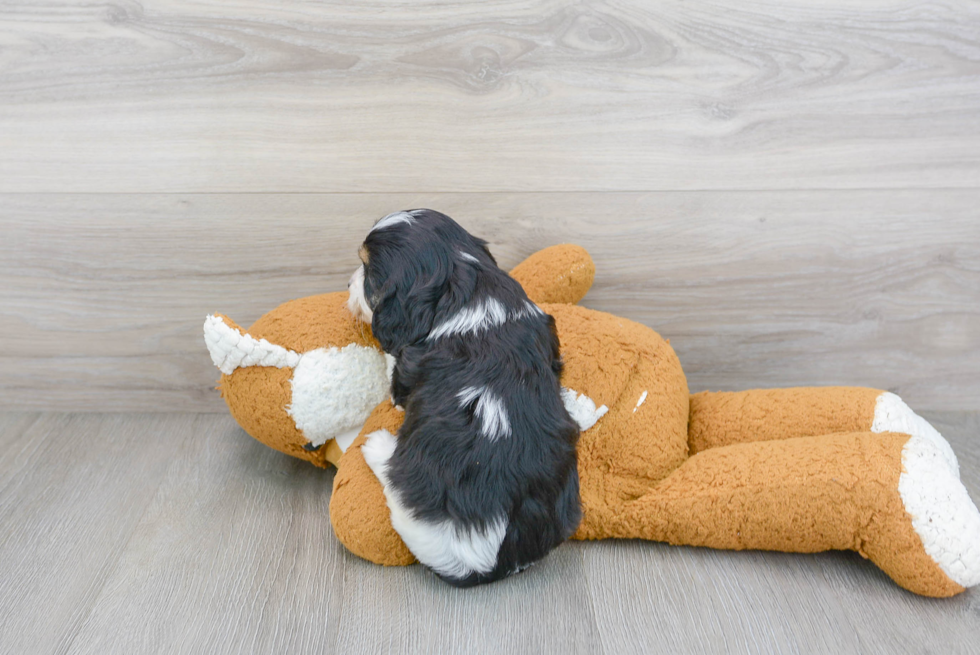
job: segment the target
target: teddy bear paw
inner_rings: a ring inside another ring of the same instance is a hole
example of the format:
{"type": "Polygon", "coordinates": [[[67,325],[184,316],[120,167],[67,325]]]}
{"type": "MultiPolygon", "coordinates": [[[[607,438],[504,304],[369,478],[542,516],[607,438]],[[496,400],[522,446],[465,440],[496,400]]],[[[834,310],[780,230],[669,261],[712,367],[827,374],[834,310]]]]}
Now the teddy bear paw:
{"type": "Polygon", "coordinates": [[[955,476],[959,479],[959,468],[957,459],[950,445],[933,426],[917,414],[897,395],[889,392],[883,392],[877,399],[871,432],[894,432],[907,434],[925,439],[933,444],[949,465],[955,476]]]}
{"type": "Polygon", "coordinates": [[[899,479],[899,493],[913,528],[920,538],[925,551],[950,579],[965,588],[980,584],[980,513],[959,478],[957,472],[944,449],[928,434],[913,434],[903,448],[902,455],[903,471],[899,479]]]}

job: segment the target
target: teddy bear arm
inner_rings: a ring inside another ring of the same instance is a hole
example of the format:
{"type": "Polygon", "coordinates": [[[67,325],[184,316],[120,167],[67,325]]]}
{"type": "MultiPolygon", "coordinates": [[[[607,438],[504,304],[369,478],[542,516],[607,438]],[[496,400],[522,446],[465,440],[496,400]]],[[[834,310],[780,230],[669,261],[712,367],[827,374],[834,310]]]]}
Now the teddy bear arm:
{"type": "Polygon", "coordinates": [[[728,549],[756,549],[795,552],[816,552],[834,549],[854,550],[871,560],[902,587],[921,595],[948,597],[980,582],[980,515],[954,473],[927,440],[898,433],[856,432],[715,447],[693,456],[648,493],[628,504],[610,528],[608,537],[641,538],[676,544],[728,549]],[[909,466],[914,474],[916,451],[925,448],[926,471],[915,479],[913,474],[902,475],[909,466]]]}
{"type": "Polygon", "coordinates": [[[869,431],[875,421],[876,405],[884,392],[876,389],[853,387],[800,387],[779,389],[761,389],[738,392],[701,392],[690,396],[690,418],[688,435],[691,454],[718,447],[739,443],[777,440],[842,432],[869,431]]]}
{"type": "Polygon", "coordinates": [[[369,436],[379,430],[386,430],[392,434],[397,434],[404,415],[386,401],[378,406],[367,420],[360,434],[338,460],[330,504],[330,519],[337,537],[351,552],[374,563],[393,566],[413,564],[416,560],[391,524],[390,515],[382,485],[365,460],[362,449],[369,436]]]}
{"type": "Polygon", "coordinates": [[[531,300],[536,303],[552,303],[575,304],[583,298],[591,287],[595,273],[595,266],[588,252],[582,247],[570,244],[562,244],[543,249],[531,255],[512,270],[509,274],[520,283],[531,300]]]}

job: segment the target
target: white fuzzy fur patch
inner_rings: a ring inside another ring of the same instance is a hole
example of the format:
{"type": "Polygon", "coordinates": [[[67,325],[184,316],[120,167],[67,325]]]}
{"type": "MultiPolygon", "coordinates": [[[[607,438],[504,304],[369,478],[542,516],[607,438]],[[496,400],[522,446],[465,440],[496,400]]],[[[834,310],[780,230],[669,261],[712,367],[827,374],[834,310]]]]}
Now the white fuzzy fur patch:
{"type": "Polygon", "coordinates": [[[563,401],[567,410],[573,419],[579,424],[580,430],[584,432],[589,429],[603,416],[608,412],[608,408],[605,404],[597,408],[594,401],[590,398],[583,394],[580,395],[572,389],[563,387],[561,392],[563,401]]]}
{"type": "Polygon", "coordinates": [[[925,551],[953,581],[964,587],[980,584],[980,513],[944,455],[930,439],[913,435],[902,449],[903,472],[899,481],[899,492],[906,510],[911,518],[913,528],[920,537],[925,551]]]}
{"type": "Polygon", "coordinates": [[[383,486],[391,517],[392,525],[418,560],[440,574],[461,579],[474,572],[485,573],[494,568],[507,525],[505,518],[501,517],[489,525],[485,531],[462,528],[450,521],[432,522],[417,519],[409,508],[403,505],[396,490],[390,486],[387,475],[388,462],[397,445],[396,437],[386,430],[379,430],[370,434],[361,449],[366,462],[383,486]]]}
{"type": "Polygon", "coordinates": [[[926,421],[914,413],[897,395],[885,392],[878,397],[872,432],[897,432],[911,435],[902,450],[903,471],[900,477],[898,490],[915,532],[919,535],[925,551],[951,580],[964,587],[980,584],[980,514],[960,480],[957,460],[947,441],[926,421]]]}
{"type": "Polygon", "coordinates": [[[304,353],[295,367],[292,379],[292,400],[286,410],[311,444],[318,446],[330,439],[361,426],[374,408],[388,396],[387,363],[383,353],[376,349],[351,343],[343,348],[320,348],[304,353]]]}
{"type": "Polygon", "coordinates": [[[208,315],[204,324],[204,339],[214,364],[222,373],[229,375],[238,367],[259,366],[268,366],[280,368],[296,366],[300,358],[298,353],[273,344],[264,339],[257,339],[230,327],[218,316],[208,315]]]}
{"type": "Polygon", "coordinates": [[[921,437],[933,443],[944,457],[957,477],[959,477],[959,468],[957,459],[952,449],[948,443],[935,428],[924,419],[916,414],[900,397],[893,393],[885,392],[877,397],[874,419],[871,429],[872,432],[895,432],[908,434],[921,437]]]}

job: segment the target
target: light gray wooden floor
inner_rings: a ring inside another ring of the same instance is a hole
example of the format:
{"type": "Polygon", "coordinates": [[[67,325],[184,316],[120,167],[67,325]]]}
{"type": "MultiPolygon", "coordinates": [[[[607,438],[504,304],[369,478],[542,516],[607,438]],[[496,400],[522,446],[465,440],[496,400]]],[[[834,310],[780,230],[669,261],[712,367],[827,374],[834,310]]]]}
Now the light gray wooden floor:
{"type": "MultiPolygon", "coordinates": [[[[901,590],[870,564],[851,552],[804,555],[683,548],[636,541],[569,543],[523,574],[487,587],[456,591],[418,567],[383,568],[348,554],[332,534],[327,512],[333,474],[272,451],[245,435],[228,416],[201,414],[64,414],[2,413],[0,417],[0,651],[4,653],[353,653],[680,653],[975,653],[980,627],[980,589],[944,601],[919,597],[901,590]]],[[[927,414],[950,441],[960,458],[964,481],[974,499],[980,498],[980,413],[927,414]]]]}

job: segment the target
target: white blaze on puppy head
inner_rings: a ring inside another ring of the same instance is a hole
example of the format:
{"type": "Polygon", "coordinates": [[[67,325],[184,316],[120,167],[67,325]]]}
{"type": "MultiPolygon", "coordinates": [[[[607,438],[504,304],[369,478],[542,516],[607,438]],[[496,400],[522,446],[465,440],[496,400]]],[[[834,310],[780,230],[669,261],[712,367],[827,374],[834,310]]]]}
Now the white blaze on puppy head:
{"type": "Polygon", "coordinates": [[[405,223],[410,225],[415,222],[415,219],[410,212],[401,211],[389,214],[378,221],[373,227],[371,231],[372,232],[384,229],[398,223],[405,223]]]}

